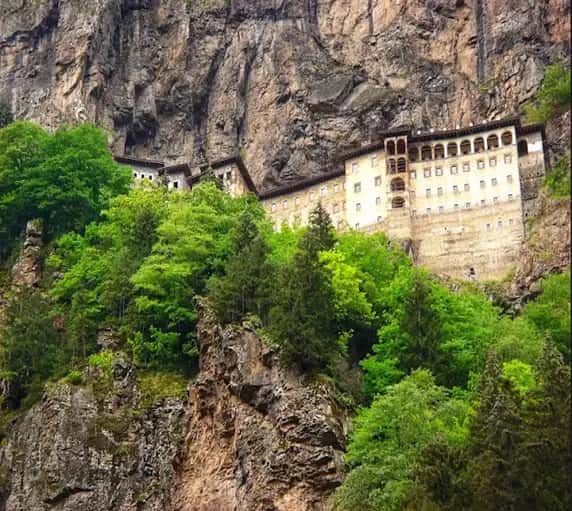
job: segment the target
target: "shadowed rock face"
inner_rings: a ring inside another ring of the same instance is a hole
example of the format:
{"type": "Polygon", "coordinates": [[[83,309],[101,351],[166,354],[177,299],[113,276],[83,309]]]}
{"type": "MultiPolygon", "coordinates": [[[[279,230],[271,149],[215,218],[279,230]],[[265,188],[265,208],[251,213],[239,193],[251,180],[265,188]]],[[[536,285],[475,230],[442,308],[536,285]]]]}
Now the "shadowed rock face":
{"type": "Polygon", "coordinates": [[[403,124],[437,128],[476,122],[515,113],[539,86],[545,64],[569,53],[569,3],[565,0],[527,2],[491,0],[217,0],[200,1],[182,0],[0,0],[0,98],[10,101],[18,118],[33,119],[53,128],[63,122],[94,121],[109,129],[114,151],[171,161],[213,159],[241,150],[257,184],[266,186],[327,170],[337,152],[368,138],[372,131],[403,124]]]}
{"type": "Polygon", "coordinates": [[[342,453],[345,440],[346,415],[324,388],[304,381],[300,376],[285,370],[259,337],[247,330],[223,330],[204,316],[198,329],[200,349],[200,375],[190,392],[185,441],[180,455],[173,498],[173,511],[316,511],[330,509],[327,498],[343,479],[342,453]]]}

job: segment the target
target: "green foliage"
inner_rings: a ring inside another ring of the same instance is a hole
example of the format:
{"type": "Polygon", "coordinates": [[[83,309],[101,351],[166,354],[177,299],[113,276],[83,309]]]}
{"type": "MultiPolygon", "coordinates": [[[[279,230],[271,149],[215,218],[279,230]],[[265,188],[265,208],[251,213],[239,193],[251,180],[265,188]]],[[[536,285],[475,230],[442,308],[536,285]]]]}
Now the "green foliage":
{"type": "Polygon", "coordinates": [[[148,408],[160,401],[171,398],[176,399],[180,399],[184,398],[187,392],[187,387],[188,383],[186,379],[179,374],[167,372],[152,372],[146,371],[138,375],[138,381],[141,394],[141,403],[144,408],[148,408]]]}
{"type": "Polygon", "coordinates": [[[97,368],[105,372],[111,371],[114,359],[114,354],[112,350],[106,349],[101,351],[90,356],[88,360],[89,365],[93,367],[97,368]]]}
{"type": "Polygon", "coordinates": [[[6,311],[6,320],[0,343],[0,376],[4,381],[8,390],[5,405],[14,409],[18,407],[24,398],[28,397],[27,404],[31,404],[42,396],[43,382],[61,366],[61,334],[53,328],[49,305],[46,299],[37,291],[24,288],[13,297],[6,311]]]}
{"type": "Polygon", "coordinates": [[[278,286],[275,290],[275,305],[271,308],[269,321],[272,334],[278,341],[285,359],[307,370],[324,369],[333,363],[341,353],[335,320],[334,296],[330,280],[323,263],[320,259],[320,253],[333,248],[335,241],[334,231],[329,217],[320,203],[310,216],[310,222],[299,243],[291,262],[282,269],[278,279],[278,286]]]}
{"type": "Polygon", "coordinates": [[[376,397],[370,407],[360,411],[353,424],[350,444],[347,451],[346,460],[353,470],[335,496],[336,508],[342,510],[400,510],[413,485],[413,468],[423,448],[435,438],[443,438],[451,446],[464,445],[468,434],[466,420],[471,408],[464,400],[451,397],[445,388],[437,386],[431,374],[425,370],[417,370],[396,385],[389,387],[384,395],[376,397]]]}
{"type": "Polygon", "coordinates": [[[571,101],[571,80],[569,67],[566,63],[563,62],[547,66],[542,84],[533,101],[525,107],[527,121],[535,123],[545,123],[548,119],[569,108],[571,101]]]}
{"type": "Polygon", "coordinates": [[[524,318],[534,324],[540,333],[549,336],[568,361],[570,360],[570,343],[571,333],[570,310],[571,298],[570,283],[570,271],[566,273],[548,276],[541,283],[541,295],[534,301],[529,303],[525,306],[522,314],[524,318]]]}
{"type": "Polygon", "coordinates": [[[1,255],[7,253],[23,229],[27,220],[38,218],[44,221],[48,237],[69,231],[79,231],[98,217],[100,211],[107,206],[110,198],[127,190],[131,179],[129,171],[117,165],[109,152],[105,135],[95,127],[86,125],[71,129],[63,128],[51,135],[35,125],[27,122],[15,122],[0,130],[0,239],[1,255]]]}
{"type": "Polygon", "coordinates": [[[570,198],[571,182],[571,176],[570,159],[569,155],[563,155],[558,161],[550,170],[547,176],[545,182],[551,196],[555,198],[570,198]]]}
{"type": "Polygon", "coordinates": [[[0,100],[0,129],[4,128],[13,122],[14,120],[10,106],[6,103],[0,100]]]}

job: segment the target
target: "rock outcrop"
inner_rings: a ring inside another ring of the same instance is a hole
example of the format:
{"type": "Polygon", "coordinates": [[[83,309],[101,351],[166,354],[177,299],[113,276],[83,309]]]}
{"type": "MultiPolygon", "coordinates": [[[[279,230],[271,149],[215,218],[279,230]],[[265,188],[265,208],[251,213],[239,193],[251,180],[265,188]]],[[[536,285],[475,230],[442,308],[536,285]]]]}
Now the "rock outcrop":
{"type": "Polygon", "coordinates": [[[222,329],[205,315],[199,324],[200,374],[190,393],[186,436],[177,472],[172,511],[318,511],[330,509],[327,498],[343,478],[342,454],[345,440],[346,414],[336,403],[328,390],[282,367],[278,359],[256,334],[247,329],[222,329]]]}
{"type": "Polygon", "coordinates": [[[148,404],[144,403],[136,380],[134,367],[122,357],[116,357],[108,383],[96,379],[95,387],[61,383],[49,385],[42,401],[16,420],[0,449],[0,510],[5,511],[165,511],[170,501],[170,493],[174,474],[173,460],[178,448],[184,410],[184,399],[171,398],[148,404]]]}
{"type": "Polygon", "coordinates": [[[8,101],[17,117],[35,120],[48,127],[89,120],[109,128],[114,152],[173,161],[215,159],[240,151],[257,184],[266,186],[327,170],[334,162],[336,153],[368,139],[372,132],[402,124],[439,128],[488,120],[517,112],[538,87],[546,64],[569,54],[570,3],[566,0],[531,1],[509,0],[251,0],[91,0],[0,0],[0,100],[8,101]]]}
{"type": "Polygon", "coordinates": [[[40,220],[27,221],[24,241],[17,261],[12,270],[12,286],[15,288],[27,286],[32,287],[37,285],[41,276],[41,253],[43,245],[43,226],[40,220]]]}

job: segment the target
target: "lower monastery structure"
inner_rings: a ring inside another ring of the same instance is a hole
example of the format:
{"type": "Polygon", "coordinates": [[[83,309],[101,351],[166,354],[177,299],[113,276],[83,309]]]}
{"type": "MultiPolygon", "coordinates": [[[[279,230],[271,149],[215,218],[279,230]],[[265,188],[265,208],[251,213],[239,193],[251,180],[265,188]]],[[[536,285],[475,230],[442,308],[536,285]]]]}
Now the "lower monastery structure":
{"type": "Polygon", "coordinates": [[[383,231],[393,240],[407,240],[416,262],[441,275],[482,280],[503,278],[510,270],[523,239],[526,219],[546,171],[543,126],[522,126],[518,118],[511,118],[480,125],[441,131],[422,132],[404,128],[385,132],[376,140],[343,155],[338,169],[294,184],[258,193],[244,164],[238,156],[194,168],[185,163],[166,167],[162,162],[116,156],[116,161],[132,166],[135,181],[146,180],[162,182],[172,189],[190,189],[208,170],[221,179],[226,189],[235,196],[250,192],[258,196],[277,229],[283,224],[304,226],[312,209],[321,202],[330,215],[335,226],[340,230],[353,229],[370,232],[383,231]]]}

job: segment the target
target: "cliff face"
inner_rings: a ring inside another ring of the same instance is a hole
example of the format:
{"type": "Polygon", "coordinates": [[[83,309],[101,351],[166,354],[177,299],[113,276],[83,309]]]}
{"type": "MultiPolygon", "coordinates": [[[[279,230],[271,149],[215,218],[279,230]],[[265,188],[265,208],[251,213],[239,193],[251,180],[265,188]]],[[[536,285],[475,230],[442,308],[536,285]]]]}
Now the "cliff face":
{"type": "Polygon", "coordinates": [[[7,438],[0,446],[0,511],[229,511],[318,511],[328,509],[328,497],[342,479],[342,461],[346,416],[324,388],[304,382],[300,377],[282,368],[278,360],[255,334],[247,330],[223,330],[204,316],[199,326],[201,376],[192,384],[187,405],[182,398],[151,399],[142,386],[135,369],[121,354],[117,354],[108,376],[92,368],[83,378],[90,384],[81,386],[65,382],[49,385],[42,401],[15,421],[7,438]]]}
{"type": "Polygon", "coordinates": [[[472,0],[217,0],[202,1],[176,0],[0,0],[0,98],[10,102],[17,117],[36,120],[49,127],[88,119],[108,127],[115,152],[173,160],[217,159],[240,150],[257,183],[265,185],[327,170],[336,152],[369,137],[376,130],[407,123],[422,127],[452,127],[515,113],[539,85],[545,64],[569,53],[569,2],[565,0],[528,1],[472,0]]]}

